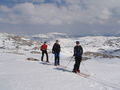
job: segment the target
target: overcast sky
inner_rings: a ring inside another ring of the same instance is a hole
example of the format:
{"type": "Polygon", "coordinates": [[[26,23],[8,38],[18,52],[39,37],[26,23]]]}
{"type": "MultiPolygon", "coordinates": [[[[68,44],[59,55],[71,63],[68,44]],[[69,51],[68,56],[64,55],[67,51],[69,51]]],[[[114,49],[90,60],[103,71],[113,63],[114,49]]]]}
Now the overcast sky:
{"type": "Polygon", "coordinates": [[[108,35],[119,34],[120,36],[120,0],[0,0],[0,32],[18,33],[25,34],[36,34],[40,33],[59,32],[72,34],[85,35],[108,35]]]}

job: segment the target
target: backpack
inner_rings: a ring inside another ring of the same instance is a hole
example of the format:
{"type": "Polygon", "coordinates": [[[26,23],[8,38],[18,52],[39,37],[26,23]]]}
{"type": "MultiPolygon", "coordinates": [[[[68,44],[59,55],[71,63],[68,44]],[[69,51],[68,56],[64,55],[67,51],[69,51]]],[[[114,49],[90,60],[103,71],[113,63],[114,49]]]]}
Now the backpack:
{"type": "Polygon", "coordinates": [[[47,50],[47,45],[45,44],[43,44],[40,49],[42,51],[43,50],[47,50]]]}

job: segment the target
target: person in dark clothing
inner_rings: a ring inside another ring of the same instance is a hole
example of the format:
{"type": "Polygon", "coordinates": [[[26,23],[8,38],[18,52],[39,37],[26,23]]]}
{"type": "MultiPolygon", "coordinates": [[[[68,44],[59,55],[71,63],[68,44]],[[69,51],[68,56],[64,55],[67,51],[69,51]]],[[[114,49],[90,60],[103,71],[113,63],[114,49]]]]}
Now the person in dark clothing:
{"type": "Polygon", "coordinates": [[[74,52],[73,56],[75,56],[75,62],[73,70],[74,73],[78,73],[76,72],[80,73],[79,66],[80,68],[80,64],[82,60],[83,49],[79,42],[80,41],[76,41],[76,46],[74,48],[74,52]]]}
{"type": "Polygon", "coordinates": [[[53,45],[52,52],[53,53],[55,57],[55,60],[54,64],[55,66],[60,65],[60,54],[61,48],[58,40],[55,41],[57,42],[53,45]]]}
{"type": "Polygon", "coordinates": [[[48,47],[45,41],[44,44],[40,47],[42,48],[40,48],[42,52],[41,61],[43,61],[44,54],[46,54],[46,58],[47,58],[46,62],[49,62],[48,57],[47,49],[48,47]]]}

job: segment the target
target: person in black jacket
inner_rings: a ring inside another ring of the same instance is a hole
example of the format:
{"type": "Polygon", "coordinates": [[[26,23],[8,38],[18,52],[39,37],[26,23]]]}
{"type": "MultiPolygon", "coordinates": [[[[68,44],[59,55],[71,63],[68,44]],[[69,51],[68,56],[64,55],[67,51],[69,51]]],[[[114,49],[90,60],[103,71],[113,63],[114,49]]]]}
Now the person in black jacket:
{"type": "Polygon", "coordinates": [[[52,49],[52,53],[54,54],[55,58],[55,63],[54,64],[55,66],[60,65],[60,54],[61,48],[58,40],[56,40],[56,44],[55,42],[52,49]]]}
{"type": "Polygon", "coordinates": [[[73,70],[74,73],[78,73],[76,72],[80,73],[79,66],[80,68],[80,64],[82,60],[83,49],[82,46],[81,46],[79,41],[76,41],[76,46],[74,48],[74,52],[73,56],[75,56],[75,62],[73,70]]]}

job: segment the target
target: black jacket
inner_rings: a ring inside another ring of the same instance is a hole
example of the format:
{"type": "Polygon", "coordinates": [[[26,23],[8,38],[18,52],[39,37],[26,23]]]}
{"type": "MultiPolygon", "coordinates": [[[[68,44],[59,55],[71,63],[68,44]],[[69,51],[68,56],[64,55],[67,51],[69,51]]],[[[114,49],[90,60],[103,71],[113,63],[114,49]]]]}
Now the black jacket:
{"type": "Polygon", "coordinates": [[[60,53],[61,49],[60,44],[55,43],[53,46],[52,51],[52,53],[60,53]]]}
{"type": "Polygon", "coordinates": [[[83,52],[83,48],[80,46],[75,46],[74,49],[74,55],[72,55],[77,57],[78,56],[82,56],[83,52]]]}

